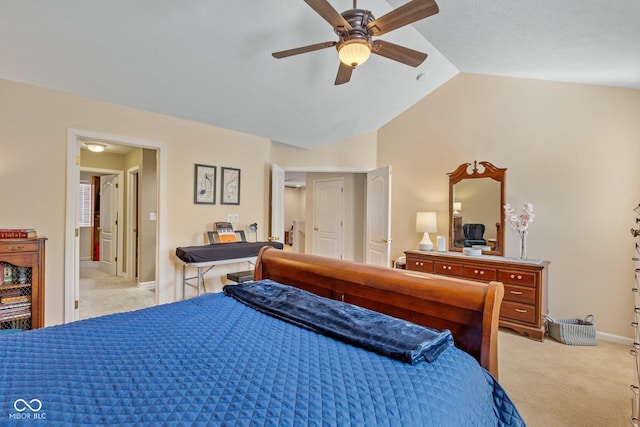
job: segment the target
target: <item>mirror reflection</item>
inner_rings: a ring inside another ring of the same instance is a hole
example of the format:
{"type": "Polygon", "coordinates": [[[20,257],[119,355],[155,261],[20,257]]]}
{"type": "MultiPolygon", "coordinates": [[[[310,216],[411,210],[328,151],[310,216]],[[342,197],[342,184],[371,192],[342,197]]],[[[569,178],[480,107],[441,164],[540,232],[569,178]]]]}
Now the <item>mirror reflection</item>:
{"type": "Polygon", "coordinates": [[[495,255],[504,255],[504,221],[502,210],[504,203],[504,189],[506,169],[497,168],[488,162],[480,162],[480,169],[478,163],[474,162],[473,166],[469,163],[461,164],[455,172],[450,173],[450,222],[449,251],[461,251],[465,247],[481,248],[483,253],[495,255]]]}

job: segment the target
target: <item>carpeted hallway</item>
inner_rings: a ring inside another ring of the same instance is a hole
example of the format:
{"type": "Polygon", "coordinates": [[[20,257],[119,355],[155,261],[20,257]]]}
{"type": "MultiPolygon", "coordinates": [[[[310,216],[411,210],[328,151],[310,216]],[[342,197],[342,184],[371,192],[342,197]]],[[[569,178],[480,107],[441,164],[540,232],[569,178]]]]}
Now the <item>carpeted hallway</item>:
{"type": "Polygon", "coordinates": [[[79,314],[80,320],[118,312],[131,311],[156,305],[156,299],[154,290],[139,288],[135,279],[129,280],[106,274],[98,269],[99,262],[81,261],[80,270],[80,287],[79,314]]]}

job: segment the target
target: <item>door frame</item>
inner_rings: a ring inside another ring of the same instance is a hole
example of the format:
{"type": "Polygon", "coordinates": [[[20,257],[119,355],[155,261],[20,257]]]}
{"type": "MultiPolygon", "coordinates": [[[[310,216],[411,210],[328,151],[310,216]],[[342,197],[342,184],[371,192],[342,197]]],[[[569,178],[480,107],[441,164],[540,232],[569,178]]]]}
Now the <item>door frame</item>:
{"type": "Polygon", "coordinates": [[[76,303],[79,287],[79,238],[78,217],[80,173],[80,146],[83,140],[96,140],[121,145],[125,145],[156,150],[157,160],[157,188],[158,212],[156,224],[156,267],[155,271],[156,279],[156,305],[164,299],[164,292],[159,286],[160,272],[166,271],[167,257],[160,257],[161,251],[165,251],[166,241],[166,147],[164,143],[133,138],[80,129],[67,128],[67,162],[65,232],[65,259],[64,322],[69,323],[78,319],[78,308],[76,303]]]}
{"type": "Polygon", "coordinates": [[[138,193],[140,166],[135,166],[127,170],[127,205],[126,220],[127,226],[125,242],[127,257],[123,264],[126,264],[126,272],[124,276],[128,279],[138,278],[136,273],[138,266],[137,267],[138,260],[136,238],[138,223],[138,193]],[[131,184],[133,180],[133,176],[135,176],[136,184],[135,188],[131,184]]]}

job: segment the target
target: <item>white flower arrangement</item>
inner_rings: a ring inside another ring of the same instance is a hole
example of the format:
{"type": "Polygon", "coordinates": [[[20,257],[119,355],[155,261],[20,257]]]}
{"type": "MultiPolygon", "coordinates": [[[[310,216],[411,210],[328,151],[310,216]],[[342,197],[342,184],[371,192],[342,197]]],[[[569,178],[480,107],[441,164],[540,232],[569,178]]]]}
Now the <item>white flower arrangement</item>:
{"type": "Polygon", "coordinates": [[[514,210],[509,203],[504,205],[505,220],[510,223],[511,227],[518,232],[521,236],[527,233],[529,225],[533,222],[535,216],[533,212],[533,203],[525,203],[523,206],[521,215],[516,215],[514,210]]]}

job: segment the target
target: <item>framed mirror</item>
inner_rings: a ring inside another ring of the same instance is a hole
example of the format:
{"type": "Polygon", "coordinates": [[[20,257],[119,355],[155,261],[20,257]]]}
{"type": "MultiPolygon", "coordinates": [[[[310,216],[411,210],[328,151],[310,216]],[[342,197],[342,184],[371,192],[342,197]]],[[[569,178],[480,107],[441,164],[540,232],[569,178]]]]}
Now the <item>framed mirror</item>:
{"type": "Polygon", "coordinates": [[[449,173],[449,250],[462,252],[464,247],[470,247],[481,248],[483,254],[504,256],[504,220],[503,207],[505,203],[505,194],[506,168],[499,168],[488,162],[478,162],[474,161],[473,166],[470,162],[462,164],[453,172],[449,173]]]}

